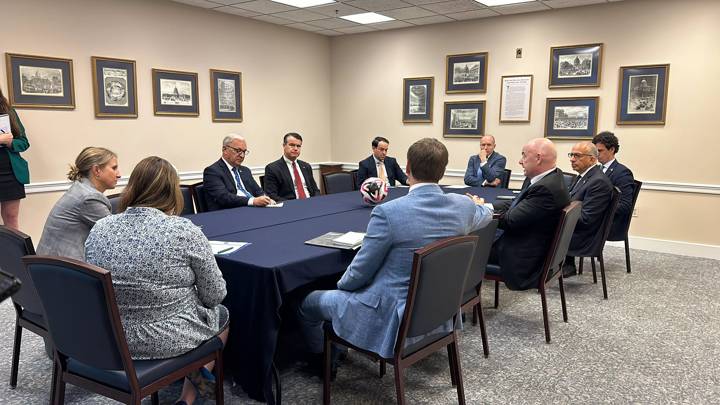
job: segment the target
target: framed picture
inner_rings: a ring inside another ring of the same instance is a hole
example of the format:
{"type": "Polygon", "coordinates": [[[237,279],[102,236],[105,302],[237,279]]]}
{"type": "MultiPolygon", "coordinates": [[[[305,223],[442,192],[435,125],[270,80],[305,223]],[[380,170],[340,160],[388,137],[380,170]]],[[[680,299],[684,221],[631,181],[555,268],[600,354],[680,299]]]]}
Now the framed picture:
{"type": "Polygon", "coordinates": [[[545,137],[555,139],[590,139],[596,134],[598,118],[598,109],[599,97],[573,97],[569,98],[547,98],[545,122],[545,137]]]}
{"type": "Polygon", "coordinates": [[[633,66],[620,67],[617,115],[617,124],[646,124],[665,125],[669,71],[669,64],[633,66]]]}
{"type": "Polygon", "coordinates": [[[603,43],[592,44],[552,47],[550,53],[549,88],[574,87],[598,87],[600,84],[603,43]]]}
{"type": "Polygon", "coordinates": [[[484,135],[485,119],[485,101],[463,101],[459,102],[445,102],[444,107],[444,118],[443,131],[444,137],[452,138],[455,137],[480,137],[484,135]]]}
{"type": "Polygon", "coordinates": [[[417,78],[407,78],[403,79],[403,123],[431,123],[433,111],[434,77],[419,77],[417,78]]]}
{"type": "Polygon", "coordinates": [[[136,63],[132,60],[116,59],[91,56],[92,67],[95,116],[99,118],[137,118],[138,114],[137,103],[137,94],[136,63]]]}
{"type": "Polygon", "coordinates": [[[75,109],[73,74],[73,63],[71,59],[16,54],[6,53],[6,63],[8,79],[9,99],[11,105],[17,108],[75,109]]]}
{"type": "Polygon", "coordinates": [[[198,93],[198,73],[156,69],[152,69],[153,96],[154,112],[155,115],[188,116],[199,116],[198,93]]]}
{"type": "Polygon", "coordinates": [[[488,53],[486,52],[450,55],[446,56],[446,93],[469,93],[473,92],[482,93],[486,92],[488,53]]]}
{"type": "Polygon", "coordinates": [[[242,74],[239,72],[211,69],[210,70],[212,109],[212,120],[215,122],[242,122],[243,118],[242,111],[242,74]]]}
{"type": "Polygon", "coordinates": [[[531,110],[531,103],[533,84],[533,75],[513,75],[511,76],[502,76],[501,80],[500,119],[500,123],[517,123],[530,122],[531,110]]]}

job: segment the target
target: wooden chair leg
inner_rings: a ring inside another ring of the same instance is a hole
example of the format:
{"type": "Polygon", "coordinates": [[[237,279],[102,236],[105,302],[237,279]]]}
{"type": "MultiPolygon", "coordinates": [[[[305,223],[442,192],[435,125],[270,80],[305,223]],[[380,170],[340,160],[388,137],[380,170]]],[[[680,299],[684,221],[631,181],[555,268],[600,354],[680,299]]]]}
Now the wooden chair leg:
{"type": "Polygon", "coordinates": [[[215,393],[215,397],[216,405],[224,405],[224,376],[223,353],[220,349],[215,359],[215,363],[213,371],[216,381],[215,393]]]}
{"type": "Polygon", "coordinates": [[[561,274],[558,280],[559,282],[559,287],[561,299],[561,303],[563,319],[564,322],[568,322],[567,309],[565,295],[563,278],[561,274]]]}
{"type": "Polygon", "coordinates": [[[597,284],[597,279],[595,262],[595,258],[593,257],[591,257],[591,263],[593,275],[593,283],[596,284],[597,284]]]}
{"type": "Polygon", "coordinates": [[[551,340],[550,335],[548,315],[548,311],[547,306],[545,289],[541,288],[539,291],[541,296],[541,300],[543,315],[543,317],[545,332],[546,343],[550,343],[551,340]]]}
{"type": "Polygon", "coordinates": [[[65,384],[62,373],[62,369],[60,365],[60,360],[58,360],[58,355],[56,350],[55,355],[55,371],[56,375],[55,380],[55,386],[54,391],[55,393],[54,398],[51,398],[51,402],[55,405],[64,405],[65,389],[65,384]]]}
{"type": "Polygon", "coordinates": [[[452,355],[453,359],[454,369],[450,372],[455,374],[457,392],[458,396],[458,401],[459,405],[465,405],[464,388],[462,378],[461,364],[458,345],[457,344],[457,336],[455,336],[455,340],[449,345],[448,344],[449,351],[452,355]]]}
{"type": "Polygon", "coordinates": [[[455,373],[456,367],[455,360],[455,356],[454,358],[451,345],[446,346],[448,356],[449,366],[451,380],[451,384],[454,388],[457,384],[457,377],[455,373]]]}
{"type": "Polygon", "coordinates": [[[499,281],[496,280],[495,283],[494,303],[494,308],[496,308],[497,309],[499,305],[499,281]]]}
{"type": "Polygon", "coordinates": [[[583,274],[584,257],[579,257],[578,274],[583,274]]]}
{"type": "Polygon", "coordinates": [[[15,389],[17,385],[19,362],[20,351],[22,335],[22,330],[23,328],[19,325],[17,315],[16,317],[15,335],[14,339],[12,361],[11,367],[10,382],[10,388],[15,389]]]}
{"type": "Polygon", "coordinates": [[[152,393],[151,396],[151,404],[154,405],[159,405],[159,394],[157,390],[156,392],[152,393]]]}
{"type": "Polygon", "coordinates": [[[608,299],[606,282],[606,278],[604,266],[604,261],[602,253],[598,256],[599,265],[600,267],[601,277],[603,292],[604,299],[608,299]]]}
{"type": "Polygon", "coordinates": [[[488,344],[486,328],[483,315],[481,302],[479,302],[475,307],[478,314],[481,333],[481,337],[483,346],[483,354],[486,359],[489,355],[489,346],[488,344]]]}
{"type": "Polygon", "coordinates": [[[405,403],[404,393],[405,389],[404,384],[403,371],[404,371],[399,361],[396,361],[394,366],[395,380],[397,403],[399,405],[404,405],[405,403]]]}
{"type": "Polygon", "coordinates": [[[630,256],[629,243],[629,239],[627,235],[626,234],[624,241],[625,252],[626,260],[626,265],[627,273],[631,273],[631,265],[630,256]]]}
{"type": "Polygon", "coordinates": [[[329,332],[325,331],[324,348],[324,362],[323,366],[324,370],[323,377],[323,405],[330,405],[330,394],[331,372],[331,340],[329,337],[329,332]]]}
{"type": "Polygon", "coordinates": [[[477,305],[474,305],[472,308],[472,325],[474,326],[478,324],[478,312],[477,305]]]}

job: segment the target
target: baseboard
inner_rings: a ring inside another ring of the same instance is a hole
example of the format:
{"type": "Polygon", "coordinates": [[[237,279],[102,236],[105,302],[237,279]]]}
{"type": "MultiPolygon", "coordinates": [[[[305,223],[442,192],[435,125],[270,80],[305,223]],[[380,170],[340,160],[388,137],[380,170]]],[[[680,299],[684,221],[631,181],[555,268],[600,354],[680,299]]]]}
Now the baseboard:
{"type": "MultiPolygon", "coordinates": [[[[636,237],[630,236],[629,240],[630,248],[635,249],[686,256],[706,258],[720,260],[720,246],[687,242],[657,239],[642,237],[636,237]]],[[[623,247],[625,243],[621,242],[607,242],[606,245],[610,246],[623,247]]]]}

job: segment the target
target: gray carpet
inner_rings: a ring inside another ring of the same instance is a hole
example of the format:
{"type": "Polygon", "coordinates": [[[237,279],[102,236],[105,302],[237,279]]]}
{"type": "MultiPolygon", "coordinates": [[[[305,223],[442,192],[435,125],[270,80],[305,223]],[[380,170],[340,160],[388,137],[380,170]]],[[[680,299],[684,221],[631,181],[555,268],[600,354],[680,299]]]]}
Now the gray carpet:
{"type": "MultiPolygon", "coordinates": [[[[593,285],[590,271],[566,281],[569,323],[563,324],[557,287],[549,292],[552,344],[545,344],[539,296],[536,292],[512,292],[502,289],[499,310],[492,308],[492,288],[485,286],[483,299],[490,346],[490,358],[483,358],[479,329],[466,322],[460,346],[466,399],[469,404],[493,403],[720,403],[720,302],[717,298],[720,287],[720,261],[632,250],[633,274],[625,273],[623,250],[606,247],[609,300],[602,300],[601,284],[593,285]]],[[[10,390],[8,386],[15,314],[8,301],[0,305],[0,404],[27,404],[48,403],[52,363],[44,356],[41,339],[28,332],[24,333],[17,390],[10,390]]],[[[352,351],[332,387],[332,402],[359,404],[394,403],[395,393],[391,366],[383,379],[377,378],[377,365],[352,351]]],[[[417,364],[406,373],[406,398],[408,403],[449,404],[457,401],[455,388],[451,388],[446,354],[444,350],[417,364]]],[[[321,402],[321,381],[305,374],[297,367],[291,367],[282,373],[284,403],[312,404],[321,402]]],[[[73,404],[101,404],[114,402],[68,385],[66,401],[73,404]]],[[[226,382],[226,402],[232,404],[256,403],[226,382]]],[[[179,392],[178,386],[161,391],[161,402],[171,404],[179,392]]]]}

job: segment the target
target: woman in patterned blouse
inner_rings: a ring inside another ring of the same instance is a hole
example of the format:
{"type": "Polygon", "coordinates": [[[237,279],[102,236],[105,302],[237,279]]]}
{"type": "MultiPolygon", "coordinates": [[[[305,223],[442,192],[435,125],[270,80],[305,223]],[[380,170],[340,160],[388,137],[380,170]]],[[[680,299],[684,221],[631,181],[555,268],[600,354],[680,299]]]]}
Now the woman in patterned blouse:
{"type": "MultiPolygon", "coordinates": [[[[177,172],[168,161],[154,156],[143,159],[134,169],[122,196],[119,208],[120,214],[109,216],[98,221],[91,231],[86,243],[86,262],[110,270],[120,313],[130,352],[134,359],[158,359],[175,357],[190,351],[217,334],[225,342],[227,338],[228,311],[221,303],[226,294],[226,286],[207,239],[198,227],[189,220],[176,215],[182,211],[183,203],[177,172]]],[[[197,376],[213,377],[207,370],[200,370],[185,380],[179,404],[192,404],[197,394],[194,384],[202,396],[212,389],[212,381],[208,384],[197,376]]],[[[212,363],[205,367],[212,370],[212,363]]]]}

